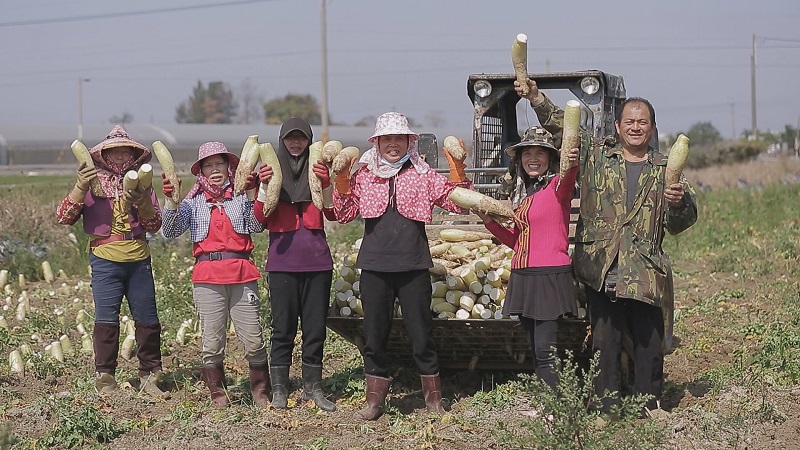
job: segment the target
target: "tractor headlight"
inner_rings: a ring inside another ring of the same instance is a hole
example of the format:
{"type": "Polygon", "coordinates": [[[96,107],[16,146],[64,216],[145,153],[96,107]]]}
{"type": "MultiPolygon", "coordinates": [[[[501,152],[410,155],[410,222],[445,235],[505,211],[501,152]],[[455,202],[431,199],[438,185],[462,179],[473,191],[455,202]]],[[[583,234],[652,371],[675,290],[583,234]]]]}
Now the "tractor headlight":
{"type": "Polygon", "coordinates": [[[599,90],[600,84],[598,79],[593,77],[585,77],[581,79],[580,86],[583,92],[588,95],[593,95],[599,90]]]}
{"type": "Polygon", "coordinates": [[[491,94],[492,90],[492,84],[485,80],[479,80],[473,84],[473,88],[476,95],[481,98],[486,98],[491,94]]]}

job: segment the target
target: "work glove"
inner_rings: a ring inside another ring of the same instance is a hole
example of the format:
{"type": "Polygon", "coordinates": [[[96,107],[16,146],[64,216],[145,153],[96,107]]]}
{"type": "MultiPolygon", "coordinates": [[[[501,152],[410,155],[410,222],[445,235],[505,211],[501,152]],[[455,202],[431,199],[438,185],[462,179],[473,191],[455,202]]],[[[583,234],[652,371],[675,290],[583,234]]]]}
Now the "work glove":
{"type": "Polygon", "coordinates": [[[88,163],[83,162],[78,166],[77,176],[77,180],[75,186],[84,193],[88,191],[90,186],[90,181],[97,176],[96,168],[88,166],[88,163]]]}
{"type": "Polygon", "coordinates": [[[312,169],[315,174],[320,180],[322,189],[325,189],[331,185],[331,181],[329,173],[327,168],[324,164],[320,162],[313,163],[312,169]]]}
{"type": "Polygon", "coordinates": [[[245,191],[250,191],[256,189],[259,185],[259,180],[255,172],[251,173],[247,176],[244,188],[245,191]]]}
{"type": "Polygon", "coordinates": [[[262,186],[267,184],[273,176],[273,169],[269,165],[263,164],[259,169],[257,173],[262,186]]]}
{"type": "MultiPolygon", "coordinates": [[[[447,149],[443,147],[442,149],[445,156],[448,162],[449,170],[449,180],[452,182],[457,183],[466,181],[466,176],[464,172],[466,165],[463,161],[460,161],[452,157],[452,156],[447,149]]],[[[460,141],[462,146],[463,148],[463,141],[460,141]]]]}
{"type": "MultiPolygon", "coordinates": [[[[177,209],[177,205],[172,199],[172,195],[175,191],[176,187],[172,184],[165,174],[162,173],[162,192],[165,197],[165,201],[164,205],[166,209],[175,210],[177,209]]],[[[180,190],[181,183],[181,179],[178,177],[178,185],[177,189],[180,190]]]]}
{"type": "Polygon", "coordinates": [[[350,183],[351,169],[356,159],[355,157],[350,160],[349,164],[345,167],[335,176],[334,181],[334,187],[338,193],[343,194],[351,194],[350,183]]]}
{"type": "Polygon", "coordinates": [[[123,193],[123,199],[130,205],[136,205],[141,208],[151,204],[150,201],[150,197],[149,193],[151,188],[145,190],[139,185],[133,190],[125,190],[123,193]]]}
{"type": "MultiPolygon", "coordinates": [[[[162,191],[166,198],[170,198],[175,191],[175,187],[166,176],[165,174],[162,174],[162,191]]],[[[181,181],[178,177],[178,181],[179,185],[178,188],[180,188],[181,181]]]]}

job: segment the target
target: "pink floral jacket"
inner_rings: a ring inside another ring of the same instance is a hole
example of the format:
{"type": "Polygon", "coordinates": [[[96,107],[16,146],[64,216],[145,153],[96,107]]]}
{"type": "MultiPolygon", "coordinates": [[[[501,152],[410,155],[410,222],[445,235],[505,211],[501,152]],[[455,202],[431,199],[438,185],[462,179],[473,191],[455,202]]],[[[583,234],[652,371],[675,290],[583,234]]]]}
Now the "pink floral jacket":
{"type": "MultiPolygon", "coordinates": [[[[413,221],[431,222],[434,205],[454,213],[463,213],[462,209],[447,197],[456,187],[471,188],[473,183],[469,180],[457,183],[450,182],[446,177],[432,169],[423,174],[410,167],[398,173],[394,178],[397,207],[398,212],[403,216],[413,221]]],[[[350,222],[358,215],[365,219],[379,217],[385,212],[390,200],[389,191],[389,179],[376,176],[365,166],[361,166],[352,176],[350,182],[351,194],[341,194],[334,190],[333,203],[335,214],[340,223],[350,222]]]]}

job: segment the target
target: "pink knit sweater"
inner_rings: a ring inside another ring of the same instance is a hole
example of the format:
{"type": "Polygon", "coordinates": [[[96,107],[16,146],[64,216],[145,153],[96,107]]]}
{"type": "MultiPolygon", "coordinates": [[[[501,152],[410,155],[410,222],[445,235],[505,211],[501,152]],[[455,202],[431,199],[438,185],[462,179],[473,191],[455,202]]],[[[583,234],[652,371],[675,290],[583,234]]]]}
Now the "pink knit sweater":
{"type": "Polygon", "coordinates": [[[525,198],[515,210],[515,227],[508,229],[496,222],[486,223],[486,228],[504,244],[514,249],[515,253],[512,259],[512,268],[565,266],[571,264],[568,249],[569,214],[578,170],[576,166],[569,171],[556,191],[559,175],[554,176],[546,187],[525,198]]]}

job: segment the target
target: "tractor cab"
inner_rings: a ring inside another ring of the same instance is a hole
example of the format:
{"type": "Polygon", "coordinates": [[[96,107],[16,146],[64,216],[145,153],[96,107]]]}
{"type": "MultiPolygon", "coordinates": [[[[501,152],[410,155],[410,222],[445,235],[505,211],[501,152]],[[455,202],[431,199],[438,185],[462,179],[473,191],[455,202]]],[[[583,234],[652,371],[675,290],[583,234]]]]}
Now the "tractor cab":
{"type": "MultiPolygon", "coordinates": [[[[527,100],[521,99],[514,89],[515,76],[511,74],[471,74],[467,82],[467,93],[474,106],[472,159],[470,167],[474,168],[476,188],[484,193],[498,197],[503,197],[498,191],[498,176],[506,172],[510,161],[504,150],[509,146],[519,142],[524,131],[531,126],[540,125],[537,117],[527,100]]],[[[554,104],[563,108],[567,100],[576,99],[582,104],[581,128],[591,133],[596,141],[615,133],[614,123],[615,111],[625,98],[626,94],[622,77],[595,70],[585,71],[533,74],[528,75],[537,83],[538,88],[550,98],[554,104]]]]}

